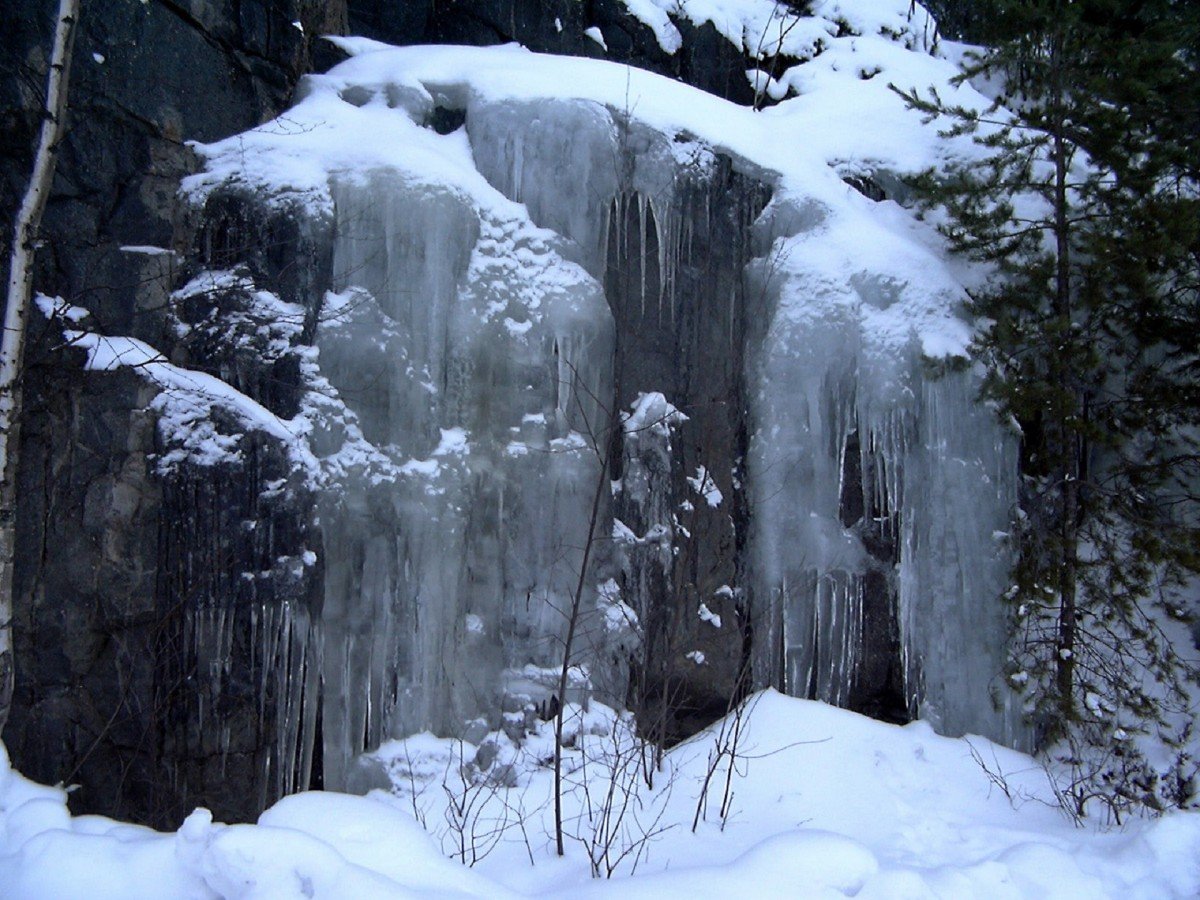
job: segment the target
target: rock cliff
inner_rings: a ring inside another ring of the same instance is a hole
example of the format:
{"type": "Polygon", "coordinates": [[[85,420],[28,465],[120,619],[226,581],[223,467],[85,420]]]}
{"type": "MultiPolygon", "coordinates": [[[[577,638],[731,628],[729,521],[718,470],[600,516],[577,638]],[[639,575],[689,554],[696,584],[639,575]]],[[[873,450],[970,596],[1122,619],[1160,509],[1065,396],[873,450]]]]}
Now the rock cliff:
{"type": "MultiPolygon", "coordinates": [[[[920,712],[948,729],[1020,739],[994,678],[996,619],[978,611],[1004,569],[992,535],[1005,524],[1015,464],[1010,438],[973,405],[970,377],[924,378],[933,331],[954,328],[957,284],[917,242],[882,244],[892,214],[873,209],[896,173],[803,156],[804,131],[745,120],[742,137],[709,122],[786,95],[785,69],[837,40],[879,39],[881,27],[833,18],[737,43],[713,21],[632,15],[625,3],[510,0],[174,3],[85,3],[67,139],[46,224],[36,289],[63,298],[35,322],[20,477],[16,708],[3,736],[18,768],[40,781],[79,782],[78,809],[171,825],[198,804],[226,820],[249,819],[283,792],[354,783],[354,757],[386,737],[429,727],[447,735],[502,728],[518,737],[527,718],[552,712],[569,606],[578,598],[588,628],[573,654],[572,691],[634,706],[656,738],[673,741],[723,713],[730,698],[764,683],[899,721],[920,712]],[[521,43],[534,50],[627,63],[666,79],[614,67],[557,68],[505,47],[476,56],[416,51],[387,65],[377,45],[316,39],[348,30],[399,45],[521,43]],[[527,64],[531,86],[504,79],[527,64]],[[327,76],[300,78],[351,57],[327,76]]],[[[4,209],[20,194],[48,22],[24,0],[5,39],[3,113],[14,135],[3,169],[4,209]]],[[[899,20],[886,40],[913,49],[922,28],[899,20]]]]}

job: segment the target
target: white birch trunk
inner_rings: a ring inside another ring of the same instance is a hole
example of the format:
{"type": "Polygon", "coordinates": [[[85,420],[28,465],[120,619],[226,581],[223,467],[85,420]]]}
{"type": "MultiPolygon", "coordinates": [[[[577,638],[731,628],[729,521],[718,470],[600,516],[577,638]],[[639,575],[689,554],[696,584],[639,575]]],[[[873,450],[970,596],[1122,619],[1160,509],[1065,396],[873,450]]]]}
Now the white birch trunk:
{"type": "Polygon", "coordinates": [[[12,701],[15,674],[12,632],[13,604],[13,568],[15,545],[16,477],[21,401],[20,377],[25,345],[26,323],[32,290],[33,263],[38,229],[51,187],[66,104],[72,43],[80,0],[60,0],[49,70],[43,119],[30,182],[17,216],[12,241],[3,332],[0,342],[0,732],[6,724],[12,701]]]}

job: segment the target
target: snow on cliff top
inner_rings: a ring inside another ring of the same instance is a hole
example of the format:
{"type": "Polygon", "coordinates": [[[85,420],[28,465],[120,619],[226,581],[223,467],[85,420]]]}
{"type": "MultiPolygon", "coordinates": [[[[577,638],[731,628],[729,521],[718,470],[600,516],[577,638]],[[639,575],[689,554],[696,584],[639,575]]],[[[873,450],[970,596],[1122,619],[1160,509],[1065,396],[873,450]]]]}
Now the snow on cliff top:
{"type": "MultiPolygon", "coordinates": [[[[980,739],[940,738],[922,723],[899,727],[768,691],[751,698],[740,728],[728,821],[719,819],[727,763],[706,783],[710,761],[732,733],[731,722],[717,724],[670,751],[655,790],[641,788],[633,806],[654,834],[632,878],[624,865],[613,880],[592,880],[585,845],[570,840],[564,860],[554,857],[549,769],[541,768],[512,788],[490,787],[468,795],[475,815],[466,839],[483,841],[498,827],[503,836],[471,870],[451,861],[412,815],[422,810],[431,829],[443,821],[438,810],[376,790],[366,797],[314,792],[286,798],[264,813],[256,825],[222,826],[203,810],[193,813],[176,833],[160,833],[94,816],[70,817],[64,790],[33,784],[11,769],[0,744],[0,893],[8,900],[59,898],[316,898],[320,900],[420,897],[663,897],[940,898],[995,900],[1011,898],[1187,898],[1200,894],[1200,815],[1177,813],[1106,834],[1072,826],[1056,811],[1043,772],[1033,760],[980,739]],[[693,831],[697,800],[707,789],[708,807],[693,831]],[[1011,802],[983,769],[984,764],[1010,790],[1011,802]]],[[[589,773],[594,818],[607,793],[602,762],[612,741],[593,726],[571,752],[595,750],[589,773]]],[[[453,743],[418,735],[404,750],[414,771],[453,743]]],[[[576,776],[569,775],[565,814],[569,829],[589,820],[576,776]]],[[[436,802],[461,789],[452,767],[433,766],[447,782],[427,794],[436,802]]],[[[625,818],[623,838],[640,834],[631,818],[625,818]]],[[[598,708],[588,715],[591,726],[606,720],[598,708]]]]}
{"type": "Polygon", "coordinates": [[[630,13],[653,30],[661,47],[668,53],[675,53],[683,41],[673,22],[685,19],[695,26],[710,24],[729,41],[749,55],[759,59],[779,53],[796,58],[812,57],[818,45],[846,30],[861,34],[885,34],[913,48],[929,49],[937,26],[922,5],[894,0],[811,0],[804,15],[775,0],[620,0],[630,13]]]}
{"type": "Polygon", "coordinates": [[[603,60],[535,54],[517,45],[481,48],[415,47],[397,48],[364,38],[332,38],[353,58],[314,82],[318,89],[406,85],[455,106],[468,107],[470,102],[543,99],[583,99],[598,102],[663,132],[689,134],[782,176],[785,182],[810,193],[837,182],[836,199],[845,193],[839,179],[830,180],[829,164],[862,163],[899,172],[915,172],[936,161],[938,138],[889,88],[891,82],[902,88],[937,86],[945,99],[983,107],[987,102],[969,87],[948,86],[959,71],[953,64],[930,53],[935,26],[923,8],[906,0],[822,0],[807,17],[785,12],[782,4],[767,0],[623,0],[649,24],[658,21],[649,8],[701,23],[709,22],[751,57],[780,51],[803,62],[776,79],[792,96],[776,107],[758,111],[733,104],[682,83],[648,71],[603,60]]]}
{"type": "Polygon", "coordinates": [[[363,38],[333,38],[352,57],[326,74],[305,79],[298,103],[282,116],[252,131],[199,148],[206,170],[184,181],[184,191],[198,204],[217,185],[245,183],[279,199],[297,200],[322,213],[332,212],[329,179],[382,169],[394,170],[411,182],[458,191],[482,211],[526,217],[525,208],[500,194],[475,167],[470,134],[471,110],[499,104],[591,103],[691,147],[698,143],[730,155],[738,166],[773,185],[775,201],[815,212],[804,234],[775,250],[779,259],[803,260],[805,281],[841,303],[859,304],[852,278],[865,273],[901,287],[892,308],[863,315],[864,326],[877,332],[879,346],[899,347],[915,336],[926,355],[962,354],[970,335],[959,315],[963,286],[932,230],[890,201],[874,204],[842,179],[876,177],[891,184],[938,161],[945,142],[888,87],[937,87],[946,100],[983,107],[987,101],[968,86],[950,86],[958,68],[927,51],[932,28],[923,9],[904,0],[846,0],[818,3],[814,16],[779,18],[782,6],[762,0],[716,0],[678,5],[662,0],[647,0],[630,8],[661,24],[655,11],[711,22],[751,51],[774,40],[802,62],[762,84],[765,91],[788,98],[765,111],[739,106],[663,76],[607,61],[536,54],[516,45],[483,48],[427,46],[396,48],[363,38]],[[435,107],[467,111],[468,129],[444,136],[422,125],[435,107]]]}

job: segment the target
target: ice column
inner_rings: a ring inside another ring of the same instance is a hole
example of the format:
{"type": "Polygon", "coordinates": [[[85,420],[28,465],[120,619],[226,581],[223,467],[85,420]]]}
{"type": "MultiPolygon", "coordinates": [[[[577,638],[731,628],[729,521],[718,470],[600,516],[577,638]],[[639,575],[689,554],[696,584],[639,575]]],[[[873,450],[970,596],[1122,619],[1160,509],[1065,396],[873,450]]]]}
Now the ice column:
{"type": "Polygon", "coordinates": [[[336,184],[338,232],[334,263],[336,292],[317,334],[322,371],[361,423],[363,435],[384,464],[345,467],[323,501],[322,524],[326,545],[324,760],[328,786],[337,786],[352,757],[386,738],[425,729],[457,735],[476,717],[498,718],[509,672],[558,664],[566,610],[577,577],[600,460],[596,438],[601,398],[611,394],[612,321],[598,283],[573,261],[566,243],[549,231],[533,226],[521,209],[498,196],[476,197],[386,170],[336,184]]]}
{"type": "Polygon", "coordinates": [[[977,403],[978,385],[969,373],[955,373],[921,383],[918,438],[906,456],[899,577],[899,603],[905,651],[906,679],[912,704],[940,730],[947,734],[980,733],[1013,746],[1028,748],[1031,736],[1021,720],[1019,701],[1003,681],[1008,611],[1000,599],[1012,561],[1006,538],[1016,504],[1016,436],[999,424],[993,411],[977,403]]]}
{"type": "MultiPolygon", "coordinates": [[[[770,299],[773,311],[761,353],[751,364],[757,424],[751,462],[756,566],[755,668],[761,681],[779,683],[790,693],[877,712],[880,690],[904,694],[894,702],[951,734],[976,732],[1020,746],[1026,734],[1003,676],[1006,654],[1005,610],[1001,599],[1010,560],[1004,539],[1017,497],[1015,441],[990,410],[977,403],[978,381],[969,370],[932,375],[915,333],[884,327],[902,320],[882,314],[920,286],[891,281],[882,273],[837,274],[804,259],[801,241],[789,256],[763,257],[749,273],[770,299]],[[880,659],[899,650],[904,659],[894,680],[881,675],[880,659]]],[[[776,208],[772,214],[801,233],[820,225],[820,218],[776,208]]]]}
{"type": "Polygon", "coordinates": [[[854,298],[817,281],[806,283],[802,272],[785,273],[763,260],[753,274],[773,296],[775,312],[762,349],[756,396],[757,430],[752,446],[751,471],[759,608],[755,618],[756,672],[790,693],[844,705],[849,697],[860,647],[862,577],[868,560],[860,539],[840,522],[843,464],[850,436],[858,427],[856,364],[860,341],[854,298]]]}

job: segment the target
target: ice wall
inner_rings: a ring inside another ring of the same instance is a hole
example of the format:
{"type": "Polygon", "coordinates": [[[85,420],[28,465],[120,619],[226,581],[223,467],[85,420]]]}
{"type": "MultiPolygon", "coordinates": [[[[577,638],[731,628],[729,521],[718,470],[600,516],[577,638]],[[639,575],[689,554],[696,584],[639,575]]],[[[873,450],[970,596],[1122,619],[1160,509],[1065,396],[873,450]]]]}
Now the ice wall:
{"type": "MultiPolygon", "coordinates": [[[[508,203],[386,168],[337,176],[330,191],[337,219],[333,285],[317,328],[321,372],[361,427],[362,440],[385,459],[351,471],[322,502],[326,574],[323,735],[326,782],[335,784],[353,754],[389,736],[425,729],[461,734],[471,721],[527,701],[549,702],[548,673],[561,662],[561,642],[585,544],[592,493],[605,455],[618,454],[606,475],[618,483],[638,454],[621,453],[617,411],[647,391],[665,389],[682,402],[697,400],[696,384],[734,399],[733,386],[709,384],[711,372],[740,380],[743,233],[761,193],[694,141],[675,141],[592,102],[503,103],[471,105],[465,116],[473,163],[508,203]],[[637,360],[638,338],[614,334],[614,317],[657,345],[637,360]]],[[[575,653],[608,700],[625,702],[629,638],[602,625],[614,608],[645,611],[640,624],[671,621],[678,595],[698,610],[694,575],[675,571],[682,540],[673,541],[685,475],[704,459],[729,490],[734,454],[700,450],[714,438],[698,428],[686,453],[661,452],[654,496],[632,500],[666,522],[654,579],[613,547],[607,487],[585,592],[583,640],[575,653]],[[604,611],[595,609],[595,586],[614,575],[622,583],[604,611]],[[686,580],[686,591],[666,592],[672,580],[686,580]]],[[[696,519],[711,516],[705,541],[732,544],[730,516],[702,504],[678,534],[692,539],[696,519]]],[[[732,446],[739,405],[701,403],[700,425],[721,421],[724,443],[732,446]]],[[[704,594],[715,608],[732,594],[713,599],[716,589],[734,580],[728,552],[704,594]]],[[[735,668],[741,637],[732,626],[721,637],[735,668]]],[[[697,644],[683,638],[664,652],[680,659],[697,644]]],[[[695,546],[681,560],[694,568],[704,555],[695,546]]],[[[712,630],[693,620],[685,631],[712,630]]]]}
{"type": "MultiPolygon", "coordinates": [[[[896,205],[873,207],[821,165],[814,175],[775,151],[740,140],[740,150],[643,117],[636,103],[571,98],[498,69],[454,75],[458,54],[427,49],[395,58],[432,67],[425,80],[379,63],[394,52],[368,47],[362,80],[316,79],[285,133],[256,133],[250,169],[241,144],[213,154],[210,182],[261,178],[265,195],[294,193],[333,225],[331,274],[310,294],[301,419],[320,473],[315,482],[322,602],[314,625],[320,681],[319,715],[325,785],[342,787],[356,755],[386,738],[425,729],[456,736],[507,727],[553,711],[568,611],[583,574],[581,641],[573,648],[572,692],[670,712],[660,735],[681,737],[723,712],[728,699],[755,681],[896,720],[922,714],[949,732],[975,731],[1017,742],[1022,734],[1002,683],[1004,535],[1014,502],[1014,440],[975,401],[974,374],[944,361],[965,347],[960,285],[896,205]]],[[[508,50],[495,58],[536,72],[540,61],[508,50]]],[[[670,87],[655,85],[660,120],[670,87]]]]}
{"type": "Polygon", "coordinates": [[[760,222],[771,249],[752,266],[751,276],[769,297],[773,311],[764,343],[754,363],[756,427],[751,456],[756,587],[755,656],[758,675],[792,693],[854,708],[872,694],[879,714],[921,716],[949,734],[980,733],[1020,745],[1027,735],[1002,677],[1007,636],[1005,611],[998,601],[1010,562],[1003,538],[1016,506],[1016,439],[977,403],[978,381],[965,363],[942,363],[939,373],[925,355],[914,324],[931,288],[864,271],[831,278],[828,267],[805,259],[806,236],[825,229],[825,212],[815,205],[783,201],[760,222]],[[900,658],[880,668],[878,655],[888,653],[889,633],[900,658]]]}
{"type": "Polygon", "coordinates": [[[326,782],[337,785],[351,757],[389,737],[425,730],[459,735],[476,717],[496,718],[513,671],[558,665],[602,457],[592,435],[600,419],[598,399],[611,393],[612,324],[599,283],[563,256],[560,237],[532,225],[517,206],[481,207],[476,197],[391,170],[340,177],[332,187],[338,225],[334,253],[334,288],[317,331],[321,370],[360,424],[363,437],[380,457],[373,466],[352,468],[321,503],[326,562],[324,749],[326,782]]]}

